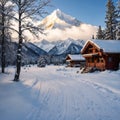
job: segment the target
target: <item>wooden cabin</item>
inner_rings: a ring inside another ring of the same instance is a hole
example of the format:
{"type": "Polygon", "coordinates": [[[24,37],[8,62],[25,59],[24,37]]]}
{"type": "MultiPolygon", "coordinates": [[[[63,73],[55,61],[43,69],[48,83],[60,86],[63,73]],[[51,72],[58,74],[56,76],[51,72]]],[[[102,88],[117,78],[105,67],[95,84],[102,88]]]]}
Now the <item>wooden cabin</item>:
{"type": "Polygon", "coordinates": [[[78,54],[74,55],[68,54],[67,58],[66,56],[66,61],[69,67],[80,67],[85,65],[85,59],[82,55],[78,54]]]}
{"type": "Polygon", "coordinates": [[[86,60],[86,68],[88,67],[95,68],[101,70],[107,70],[105,69],[112,70],[117,70],[119,69],[120,57],[120,41],[118,40],[88,40],[83,47],[81,51],[81,53],[86,60]]]}

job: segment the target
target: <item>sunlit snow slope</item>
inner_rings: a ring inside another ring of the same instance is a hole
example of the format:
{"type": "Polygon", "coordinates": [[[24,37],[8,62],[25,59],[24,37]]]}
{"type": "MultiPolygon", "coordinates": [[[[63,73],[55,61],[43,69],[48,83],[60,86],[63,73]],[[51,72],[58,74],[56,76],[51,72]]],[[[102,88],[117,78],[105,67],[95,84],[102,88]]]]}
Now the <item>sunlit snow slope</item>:
{"type": "Polygon", "coordinates": [[[22,69],[20,82],[15,82],[11,81],[14,76],[15,68],[13,67],[6,68],[7,74],[0,74],[0,119],[3,120],[119,120],[120,118],[120,71],[108,71],[92,73],[84,74],[77,73],[79,70],[79,68],[67,68],[63,66],[47,66],[44,68],[39,68],[35,66],[30,67],[23,67],[22,69]]]}

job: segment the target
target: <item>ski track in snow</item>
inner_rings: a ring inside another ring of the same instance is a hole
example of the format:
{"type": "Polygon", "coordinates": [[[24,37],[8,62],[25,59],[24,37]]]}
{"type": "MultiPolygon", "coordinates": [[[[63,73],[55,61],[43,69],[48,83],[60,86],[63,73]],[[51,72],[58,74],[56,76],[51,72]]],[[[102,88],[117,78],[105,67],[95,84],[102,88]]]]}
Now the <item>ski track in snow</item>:
{"type": "MultiPolygon", "coordinates": [[[[49,80],[43,81],[38,77],[36,81],[32,85],[33,90],[35,87],[37,88],[36,93],[33,93],[37,96],[35,100],[39,103],[37,107],[30,111],[29,116],[27,119],[38,120],[40,119],[45,120],[88,120],[89,116],[92,120],[100,120],[104,119],[107,120],[111,120],[116,116],[120,117],[119,116],[116,112],[116,108],[113,103],[113,105],[110,104],[113,102],[119,102],[120,104],[120,97],[116,97],[116,94],[115,94],[110,90],[97,83],[89,81],[89,80],[78,79],[79,76],[70,75],[69,72],[66,74],[64,73],[64,76],[62,76],[62,80],[60,79],[59,81],[59,74],[62,74],[62,70],[64,71],[65,73],[65,69],[58,69],[58,73],[57,75],[55,74],[56,81],[50,80],[50,83],[47,83],[48,81],[49,80]],[[108,111],[113,112],[114,112],[115,116],[113,117],[112,115],[108,113],[108,111]],[[72,80],[66,80],[66,78],[75,78],[72,80]],[[46,88],[45,91],[41,88],[46,88]]],[[[48,74],[52,74],[55,72],[51,73],[51,72],[48,74]]]]}
{"type": "Polygon", "coordinates": [[[20,90],[19,93],[22,95],[25,90],[28,95],[29,96],[23,96],[31,100],[32,106],[27,112],[26,119],[24,120],[89,120],[119,120],[120,118],[120,91],[114,90],[107,86],[95,81],[92,81],[92,79],[96,79],[97,73],[92,76],[90,75],[92,74],[87,74],[83,75],[76,73],[77,69],[75,70],[68,68],[64,68],[63,66],[61,67],[49,67],[41,69],[41,67],[39,70],[40,74],[38,74],[38,69],[37,67],[34,76],[32,76],[32,68],[29,68],[27,71],[23,69],[22,76],[21,74],[22,84],[26,85],[25,89],[20,90]],[[29,75],[26,77],[25,73],[29,75]]]}

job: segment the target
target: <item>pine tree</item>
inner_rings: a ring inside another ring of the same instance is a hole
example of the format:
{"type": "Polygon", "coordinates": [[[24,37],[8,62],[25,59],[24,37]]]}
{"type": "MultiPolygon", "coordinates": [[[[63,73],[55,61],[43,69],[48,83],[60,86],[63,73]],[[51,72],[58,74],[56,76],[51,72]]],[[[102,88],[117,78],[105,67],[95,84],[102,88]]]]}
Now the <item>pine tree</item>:
{"type": "Polygon", "coordinates": [[[99,26],[98,31],[96,37],[98,39],[104,39],[104,34],[102,28],[101,30],[101,26],[99,26]]]}
{"type": "Polygon", "coordinates": [[[46,65],[46,61],[44,57],[40,57],[38,61],[37,67],[38,66],[39,67],[45,67],[46,65]]]}
{"type": "Polygon", "coordinates": [[[117,16],[114,4],[112,0],[108,0],[106,7],[107,7],[106,15],[106,19],[105,23],[106,23],[105,35],[105,39],[109,40],[112,39],[110,40],[116,39],[116,22],[117,24],[116,18],[117,16]]]}
{"type": "Polygon", "coordinates": [[[120,40],[120,0],[119,0],[117,4],[117,20],[116,33],[116,39],[119,40],[120,40]]]}

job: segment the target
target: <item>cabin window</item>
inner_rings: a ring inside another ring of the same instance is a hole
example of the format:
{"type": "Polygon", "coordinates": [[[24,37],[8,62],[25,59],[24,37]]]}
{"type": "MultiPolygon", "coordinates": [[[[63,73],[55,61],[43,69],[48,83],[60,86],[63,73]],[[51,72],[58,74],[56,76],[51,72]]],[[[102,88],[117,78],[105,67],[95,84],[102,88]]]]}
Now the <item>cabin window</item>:
{"type": "Polygon", "coordinates": [[[112,57],[109,57],[108,60],[108,62],[112,62],[112,57]]]}

